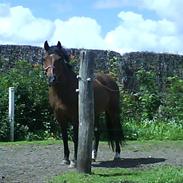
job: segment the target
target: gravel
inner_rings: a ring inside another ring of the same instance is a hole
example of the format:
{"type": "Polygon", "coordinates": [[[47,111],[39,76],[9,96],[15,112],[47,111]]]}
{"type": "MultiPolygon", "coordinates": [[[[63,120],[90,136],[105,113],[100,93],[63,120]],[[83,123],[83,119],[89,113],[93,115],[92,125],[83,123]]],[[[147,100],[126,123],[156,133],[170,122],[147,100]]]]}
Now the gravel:
{"type": "MultiPolygon", "coordinates": [[[[63,156],[63,144],[37,145],[28,144],[26,145],[0,145],[0,183],[45,183],[49,181],[53,176],[58,175],[71,170],[67,165],[62,165],[61,163],[63,156]]],[[[183,141],[165,142],[157,142],[155,143],[150,141],[145,143],[137,142],[130,142],[123,148],[122,153],[122,159],[119,161],[113,161],[114,154],[111,150],[106,143],[101,143],[99,147],[98,157],[96,162],[91,164],[94,169],[95,167],[105,168],[117,167],[124,168],[146,168],[154,166],[165,165],[171,165],[183,167],[183,154],[182,156],[183,149],[183,141]]],[[[73,151],[72,144],[70,144],[71,152],[71,158],[73,151]]]]}

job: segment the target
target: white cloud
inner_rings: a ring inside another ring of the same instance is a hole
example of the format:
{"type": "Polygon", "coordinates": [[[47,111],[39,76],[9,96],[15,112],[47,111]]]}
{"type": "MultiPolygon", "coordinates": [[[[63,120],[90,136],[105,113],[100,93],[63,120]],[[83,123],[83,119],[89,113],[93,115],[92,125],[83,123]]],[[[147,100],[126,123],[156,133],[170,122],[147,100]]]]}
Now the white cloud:
{"type": "Polygon", "coordinates": [[[18,6],[10,8],[9,6],[1,5],[0,6],[0,7],[4,7],[8,13],[0,13],[0,14],[4,16],[0,16],[0,28],[1,26],[0,33],[0,43],[7,43],[5,44],[12,43],[19,44],[23,43],[30,44],[39,44],[44,40],[48,38],[52,35],[54,29],[54,25],[51,21],[39,18],[34,17],[29,9],[21,6],[18,6]]]}
{"type": "Polygon", "coordinates": [[[66,21],[63,21],[59,19],[55,20],[56,29],[51,40],[51,42],[55,43],[59,40],[61,40],[65,46],[66,44],[67,46],[68,47],[87,48],[93,48],[91,49],[98,48],[103,48],[104,46],[104,42],[101,36],[100,35],[101,31],[101,27],[99,26],[95,20],[87,17],[73,17],[66,21]]]}
{"type": "Polygon", "coordinates": [[[153,10],[159,15],[162,17],[160,18],[167,18],[173,20],[181,16],[179,15],[182,15],[182,11],[183,1],[181,0],[143,0],[144,4],[144,7],[148,9],[153,10]]]}
{"type": "Polygon", "coordinates": [[[113,30],[107,33],[105,40],[106,40],[107,44],[112,46],[114,50],[127,51],[137,51],[135,50],[142,51],[171,51],[175,52],[179,51],[178,49],[182,48],[181,44],[181,40],[177,36],[177,32],[176,27],[174,23],[165,19],[162,19],[157,21],[148,19],[144,19],[142,15],[131,12],[124,12],[122,11],[118,16],[121,20],[121,24],[113,30]]]}
{"type": "Polygon", "coordinates": [[[180,30],[181,31],[183,31],[183,27],[182,14],[183,1],[181,0],[143,0],[144,6],[144,8],[146,8],[155,12],[156,12],[157,16],[158,14],[160,18],[164,18],[174,22],[176,25],[180,30]]]}
{"type": "MultiPolygon", "coordinates": [[[[154,11],[160,18],[155,20],[151,19],[147,19],[141,14],[129,11],[121,11],[118,15],[118,19],[120,20],[119,25],[110,30],[103,38],[101,35],[101,27],[96,20],[88,17],[72,17],[67,20],[55,19],[57,20],[52,21],[34,16],[30,10],[21,6],[11,7],[5,4],[0,4],[0,44],[16,44],[43,45],[44,41],[47,40],[52,44],[56,44],[59,39],[64,46],[68,47],[100,49],[107,49],[119,51],[123,53],[127,51],[145,51],[168,52],[182,53],[183,47],[182,43],[183,41],[183,25],[181,19],[181,9],[180,7],[182,0],[178,0],[172,1],[166,0],[166,4],[164,0],[143,0],[143,8],[145,8],[149,11],[154,11]]],[[[109,4],[112,2],[126,2],[125,0],[121,1],[119,0],[111,1],[107,0],[109,4]]]]}
{"type": "Polygon", "coordinates": [[[93,19],[86,17],[73,17],[65,21],[59,19],[55,19],[57,20],[51,22],[50,20],[38,18],[34,17],[31,11],[27,8],[21,7],[23,6],[10,7],[4,4],[2,6],[0,3],[0,9],[6,9],[6,11],[0,11],[0,18],[0,44],[25,44],[38,45],[42,45],[45,40],[49,40],[54,44],[59,40],[61,40],[63,44],[69,47],[91,48],[95,49],[100,48],[100,49],[104,48],[104,42],[101,36],[101,28],[99,24],[93,19]]]}

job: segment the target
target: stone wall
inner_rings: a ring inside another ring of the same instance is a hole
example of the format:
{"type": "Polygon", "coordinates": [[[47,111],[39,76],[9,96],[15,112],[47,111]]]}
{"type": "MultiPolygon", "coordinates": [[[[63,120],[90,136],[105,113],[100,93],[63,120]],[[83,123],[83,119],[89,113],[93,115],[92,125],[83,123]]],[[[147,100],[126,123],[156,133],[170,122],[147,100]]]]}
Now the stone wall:
{"type": "MultiPolygon", "coordinates": [[[[112,62],[115,61],[115,65],[117,66],[116,71],[117,78],[119,79],[120,83],[124,84],[126,89],[127,88],[133,91],[136,87],[135,74],[138,70],[142,68],[146,70],[152,70],[156,73],[157,77],[157,81],[160,88],[163,88],[165,77],[176,75],[183,78],[183,56],[174,54],[158,53],[160,54],[149,52],[133,52],[122,55],[116,52],[104,50],[93,50],[96,56],[95,68],[98,72],[98,70],[108,73],[110,71],[112,62]]],[[[41,64],[43,57],[44,53],[44,49],[40,47],[29,46],[7,45],[0,45],[0,70],[3,71],[14,66],[15,62],[19,60],[26,60],[34,64],[37,63],[41,64]]],[[[75,56],[77,62],[79,57],[80,51],[79,49],[67,49],[67,51],[75,56]]],[[[78,67],[78,63],[76,63],[76,67],[78,67]]]]}
{"type": "Polygon", "coordinates": [[[26,60],[32,63],[41,63],[43,57],[44,51],[41,47],[26,46],[16,45],[0,45],[0,69],[3,70],[13,67],[16,61],[22,60],[26,60]]]}
{"type": "Polygon", "coordinates": [[[152,71],[156,74],[156,78],[158,86],[159,86],[159,90],[163,90],[165,86],[166,82],[166,78],[172,76],[178,76],[183,79],[183,56],[181,55],[163,53],[143,52],[131,52],[133,53],[128,53],[124,54],[121,58],[120,66],[120,79],[121,81],[124,77],[127,82],[126,85],[127,85],[125,88],[135,89],[136,87],[135,77],[135,73],[140,69],[142,68],[147,71],[152,71]]]}

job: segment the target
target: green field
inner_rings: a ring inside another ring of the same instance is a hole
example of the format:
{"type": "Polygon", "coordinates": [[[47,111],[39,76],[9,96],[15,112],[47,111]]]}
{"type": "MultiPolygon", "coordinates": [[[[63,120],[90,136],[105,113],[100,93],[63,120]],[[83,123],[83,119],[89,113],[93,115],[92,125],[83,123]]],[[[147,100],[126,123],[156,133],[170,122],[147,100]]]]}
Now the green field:
{"type": "Polygon", "coordinates": [[[76,172],[70,172],[56,177],[48,183],[182,183],[183,181],[183,168],[170,166],[163,166],[159,167],[146,169],[127,169],[121,168],[99,169],[95,169],[93,170],[91,175],[88,175],[80,174],[76,172]]]}

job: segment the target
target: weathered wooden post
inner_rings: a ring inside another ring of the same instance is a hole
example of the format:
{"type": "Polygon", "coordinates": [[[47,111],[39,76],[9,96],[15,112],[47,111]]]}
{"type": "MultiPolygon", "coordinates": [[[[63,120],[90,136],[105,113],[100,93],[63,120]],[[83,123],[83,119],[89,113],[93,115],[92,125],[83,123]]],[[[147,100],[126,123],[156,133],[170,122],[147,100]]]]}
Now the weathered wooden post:
{"type": "Polygon", "coordinates": [[[77,170],[81,173],[91,173],[91,159],[92,147],[92,143],[94,120],[94,109],[93,88],[93,71],[94,59],[94,55],[92,51],[82,51],[80,55],[80,69],[78,78],[79,80],[79,125],[78,146],[77,166],[77,170]]]}
{"type": "Polygon", "coordinates": [[[9,114],[8,114],[10,129],[10,141],[14,141],[14,87],[9,87],[9,114]]]}

